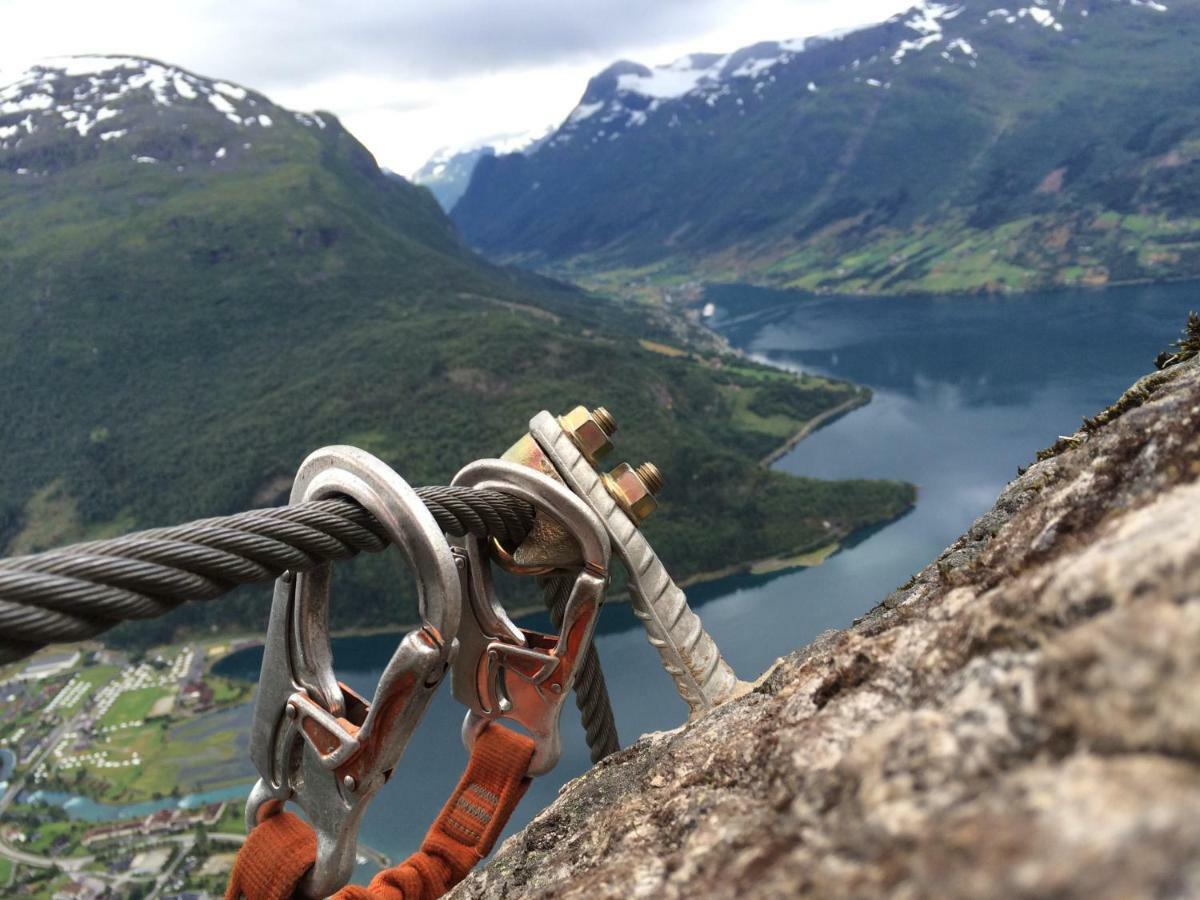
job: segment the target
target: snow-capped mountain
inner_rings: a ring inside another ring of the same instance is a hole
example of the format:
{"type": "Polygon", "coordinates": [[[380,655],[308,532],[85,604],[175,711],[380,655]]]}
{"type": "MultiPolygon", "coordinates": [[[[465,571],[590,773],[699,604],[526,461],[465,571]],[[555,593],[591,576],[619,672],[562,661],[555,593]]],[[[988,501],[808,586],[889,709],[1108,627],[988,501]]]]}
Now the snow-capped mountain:
{"type": "Polygon", "coordinates": [[[477,145],[458,148],[444,147],[435,152],[412,176],[412,182],[428,187],[445,210],[450,211],[466,189],[476,165],[481,157],[520,152],[533,152],[556,130],[551,126],[536,131],[519,133],[491,139],[477,145]]]}
{"type": "Polygon", "coordinates": [[[220,164],[252,150],[256,142],[270,141],[271,132],[298,128],[320,130],[327,127],[330,116],[286,111],[260,94],[229,82],[201,77],[183,69],[149,59],[114,56],[77,56],[47,59],[18,74],[0,71],[0,169],[35,178],[102,152],[110,156],[123,155],[133,163],[220,164]]]}
{"type": "MultiPolygon", "coordinates": [[[[154,60],[133,57],[85,56],[44,60],[25,71],[0,75],[0,316],[7,326],[0,338],[0,381],[7,383],[5,364],[36,333],[41,341],[68,334],[100,304],[121,303],[122,314],[111,321],[118,342],[134,330],[137,302],[148,320],[186,331],[187,313],[177,322],[179,298],[219,297],[230,322],[259,315],[261,303],[284,305],[347,267],[365,281],[391,284],[408,263],[423,272],[443,256],[452,267],[471,259],[448,220],[425,190],[384,174],[368,151],[331,114],[290,112],[252,89],[154,60]],[[370,275],[384,244],[387,276],[370,275]]],[[[41,348],[50,359],[89,360],[90,337],[66,339],[71,351],[41,348]]],[[[223,339],[211,329],[204,332],[210,347],[223,339]]],[[[130,360],[138,352],[123,343],[130,360]]]]}
{"type": "Polygon", "coordinates": [[[412,182],[428,187],[444,210],[450,211],[465,191],[477,163],[482,157],[495,155],[495,149],[489,145],[455,151],[448,148],[440,149],[413,174],[412,182]]]}
{"type": "MultiPolygon", "coordinates": [[[[581,100],[556,133],[543,143],[553,146],[571,141],[584,121],[593,120],[588,140],[617,139],[624,128],[642,126],[673,101],[699,101],[712,108],[727,98],[734,104],[745,106],[744,88],[759,96],[769,91],[800,55],[843,42],[852,35],[892,38],[879,45],[867,58],[855,57],[848,66],[852,82],[869,87],[888,87],[895,68],[925,50],[948,65],[962,64],[975,69],[978,57],[975,47],[951,23],[962,15],[972,16],[967,3],[921,1],[913,8],[888,20],[881,26],[865,26],[805,38],[756,44],[727,54],[694,53],[666,65],[651,67],[628,61],[617,62],[591,80],[581,100]]],[[[1026,26],[1062,33],[1066,21],[1084,24],[1094,4],[1077,0],[1033,0],[1033,6],[987,9],[978,26],[1026,26]]],[[[1154,0],[1107,0],[1107,2],[1165,13],[1169,8],[1154,0]]],[[[816,81],[808,81],[804,87],[813,94],[821,89],[816,81]]]]}
{"type": "Polygon", "coordinates": [[[1030,0],[1005,8],[996,0],[924,1],[882,23],[821,37],[762,43],[725,54],[693,54],[663,67],[620,61],[591,79],[577,106],[551,137],[532,151],[482,160],[452,215],[470,242],[495,256],[541,264],[615,270],[635,265],[845,290],[1009,288],[1200,273],[1200,245],[1177,240],[1196,208],[1187,203],[1200,179],[1200,124],[1194,116],[1200,85],[1194,50],[1200,35],[1200,1],[1189,0],[1030,0]],[[1098,216],[1159,215],[1152,229],[1092,227],[1098,216]],[[1048,243],[1041,231],[1067,227],[1048,243]]]}

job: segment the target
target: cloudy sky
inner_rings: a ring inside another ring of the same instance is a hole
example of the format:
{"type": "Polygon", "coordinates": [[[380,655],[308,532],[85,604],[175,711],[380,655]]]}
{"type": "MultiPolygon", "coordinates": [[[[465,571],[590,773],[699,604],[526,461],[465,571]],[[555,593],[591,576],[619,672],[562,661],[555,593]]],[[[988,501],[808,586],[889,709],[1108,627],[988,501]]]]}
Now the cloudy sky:
{"type": "Polygon", "coordinates": [[[334,3],[327,0],[116,0],[102,3],[95,0],[0,0],[0,67],[7,72],[47,55],[110,53],[149,56],[252,87],[291,109],[333,111],[388,167],[408,175],[439,148],[469,146],[558,124],[573,108],[591,75],[621,57],[654,66],[696,51],[724,52],[759,41],[799,37],[884,19],[918,0],[354,0],[334,3]]]}

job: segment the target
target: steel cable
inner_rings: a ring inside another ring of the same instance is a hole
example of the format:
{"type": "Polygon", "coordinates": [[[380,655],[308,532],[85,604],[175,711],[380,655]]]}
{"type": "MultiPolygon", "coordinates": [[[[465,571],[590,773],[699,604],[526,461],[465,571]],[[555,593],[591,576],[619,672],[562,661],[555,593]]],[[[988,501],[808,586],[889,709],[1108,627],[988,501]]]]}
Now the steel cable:
{"type": "MultiPolygon", "coordinates": [[[[593,764],[620,749],[614,715],[595,644],[591,642],[588,646],[574,683],[575,697],[593,764]]],[[[543,598],[555,628],[561,628],[566,606],[574,584],[574,578],[569,576],[553,576],[542,579],[543,598]]]]}
{"type": "MultiPolygon", "coordinates": [[[[158,617],[189,600],[212,600],[239,585],[272,581],[285,570],[308,571],[323,563],[381,551],[390,544],[383,528],[365,508],[347,499],[328,499],[278,508],[252,511],[70,546],[42,553],[0,560],[0,665],[26,657],[49,643],[79,641],[95,637],[122,621],[158,617]]],[[[416,489],[445,534],[496,537],[511,547],[522,542],[533,523],[534,509],[524,501],[498,491],[436,486],[416,489]]]]}

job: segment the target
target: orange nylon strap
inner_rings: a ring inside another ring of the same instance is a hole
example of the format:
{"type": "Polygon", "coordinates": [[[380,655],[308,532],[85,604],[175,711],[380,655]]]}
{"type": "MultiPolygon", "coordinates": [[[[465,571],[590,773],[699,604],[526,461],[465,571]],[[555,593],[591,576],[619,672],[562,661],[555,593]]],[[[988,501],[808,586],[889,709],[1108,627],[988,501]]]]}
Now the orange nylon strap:
{"type": "MultiPolygon", "coordinates": [[[[488,855],[530,782],[527,772],[535,748],[531,739],[493,723],[480,734],[463,777],[426,835],[419,851],[397,866],[379,872],[367,887],[349,885],[334,895],[339,900],[435,900],[464,878],[478,862],[488,855]]],[[[237,857],[226,893],[226,900],[288,900],[299,882],[316,857],[316,838],[309,826],[291,813],[279,813],[253,828],[237,857]]]]}
{"type": "Polygon", "coordinates": [[[226,891],[226,900],[237,900],[244,897],[250,900],[289,900],[306,871],[312,866],[316,858],[316,836],[309,825],[291,813],[282,812],[265,820],[252,830],[237,855],[226,891]]]}

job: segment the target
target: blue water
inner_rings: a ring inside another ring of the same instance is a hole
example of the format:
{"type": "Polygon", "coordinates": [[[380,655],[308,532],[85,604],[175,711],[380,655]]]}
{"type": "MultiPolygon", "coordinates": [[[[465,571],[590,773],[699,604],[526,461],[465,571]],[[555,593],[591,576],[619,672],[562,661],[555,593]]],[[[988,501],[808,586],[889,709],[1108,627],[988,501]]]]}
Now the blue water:
{"type": "Polygon", "coordinates": [[[5,749],[0,749],[0,783],[6,783],[9,777],[15,769],[16,763],[16,759],[15,755],[12,751],[5,749]]]}
{"type": "Polygon", "coordinates": [[[247,792],[246,786],[233,786],[224,788],[155,801],[126,804],[103,804],[71,793],[48,791],[35,791],[23,793],[19,800],[24,803],[44,803],[64,808],[72,819],[88,821],[104,821],[143,817],[164,809],[190,809],[216,802],[229,801],[243,802],[247,792]]]}
{"type": "Polygon", "coordinates": [[[810,436],[776,466],[787,472],[825,478],[886,477],[917,483],[920,497],[915,511],[856,549],[815,570],[783,579],[776,590],[814,592],[852,617],[928,562],[988,508],[1019,467],[1033,462],[1036,451],[1077,430],[1082,417],[1102,410],[1139,377],[1152,369],[1155,355],[1181,332],[1189,309],[1200,308],[1200,285],[1175,284],[989,298],[830,298],[733,287],[713,289],[708,297],[718,308],[712,324],[733,343],[758,359],[781,366],[849,379],[873,388],[873,402],[810,436]]]}
{"type": "MultiPolygon", "coordinates": [[[[854,380],[874,389],[873,402],[818,431],[776,464],[783,471],[826,478],[885,477],[914,481],[921,489],[916,510],[814,568],[760,577],[735,577],[693,588],[688,595],[726,656],[743,677],[751,678],[825,629],[844,627],[932,559],[987,509],[1018,467],[1107,404],[1152,366],[1154,355],[1180,332],[1188,309],[1200,306],[1200,289],[1187,284],[1001,298],[831,298],[737,287],[712,288],[707,298],[718,307],[712,324],[740,348],[763,361],[854,380]]],[[[362,835],[369,845],[399,859],[413,850],[457,780],[467,757],[458,738],[462,712],[445,689],[439,693],[395,777],[366,815],[362,835]]],[[[687,713],[627,606],[615,604],[604,611],[597,641],[624,744],[646,731],[678,727],[687,713]]],[[[587,750],[570,704],[564,716],[564,755],[556,771],[536,780],[510,824],[510,834],[554,799],[560,785],[588,768],[587,750]]],[[[385,635],[335,641],[340,677],[369,696],[397,638],[385,635]]],[[[250,649],[221,663],[222,672],[257,677],[260,654],[250,649]]]]}

